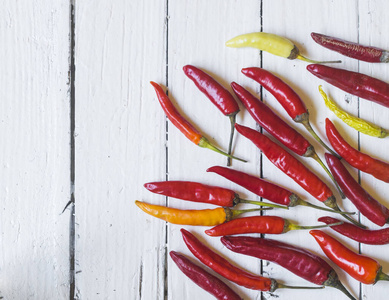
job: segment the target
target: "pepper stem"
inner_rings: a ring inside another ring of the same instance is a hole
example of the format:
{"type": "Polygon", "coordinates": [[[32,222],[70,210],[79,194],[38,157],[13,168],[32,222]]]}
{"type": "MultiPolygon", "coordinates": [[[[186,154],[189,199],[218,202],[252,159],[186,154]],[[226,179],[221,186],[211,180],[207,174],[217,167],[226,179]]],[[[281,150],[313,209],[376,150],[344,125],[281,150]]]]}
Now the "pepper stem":
{"type": "Polygon", "coordinates": [[[273,204],[260,201],[247,200],[245,199],[237,198],[239,199],[239,203],[246,203],[250,204],[263,206],[275,208],[279,208],[288,210],[289,208],[286,206],[284,206],[273,204]]]}
{"type": "Polygon", "coordinates": [[[278,283],[277,284],[277,288],[281,288],[296,289],[322,289],[325,287],[323,286],[316,287],[300,286],[291,286],[278,283]]]}
{"type": "Polygon", "coordinates": [[[287,226],[287,230],[283,231],[285,232],[291,230],[303,230],[318,229],[323,228],[330,227],[343,224],[343,222],[336,222],[338,223],[334,223],[327,225],[328,224],[324,225],[308,226],[302,226],[290,223],[287,226]]]}
{"type": "Polygon", "coordinates": [[[212,150],[218,153],[231,158],[241,161],[246,163],[247,161],[228,154],[222,151],[213,145],[204,137],[203,136],[200,140],[200,143],[199,141],[198,146],[212,150]]]}
{"type": "MultiPolygon", "coordinates": [[[[336,202],[334,197],[331,197],[324,202],[328,207],[329,207],[335,210],[336,211],[341,211],[336,202]]],[[[355,220],[354,220],[350,217],[348,215],[342,214],[342,216],[355,225],[363,229],[364,229],[368,228],[359,222],[355,220]]]]}
{"type": "Polygon", "coordinates": [[[341,157],[326,145],[316,133],[313,129],[310,123],[308,118],[303,118],[300,122],[301,122],[312,136],[327,150],[332,154],[338,158],[341,159],[341,157]]]}
{"type": "Polygon", "coordinates": [[[328,63],[341,63],[341,60],[331,61],[320,61],[312,60],[301,55],[302,54],[297,54],[296,58],[306,62],[313,63],[321,64],[328,63]]]}
{"type": "Polygon", "coordinates": [[[248,209],[242,210],[235,210],[237,209],[230,210],[232,215],[232,218],[234,218],[240,215],[241,214],[249,212],[257,211],[270,210],[274,208],[271,207],[267,207],[263,208],[248,209]]]}
{"type": "MultiPolygon", "coordinates": [[[[230,133],[229,143],[228,150],[228,154],[231,155],[232,149],[232,144],[235,127],[236,119],[236,113],[231,114],[233,115],[229,115],[230,122],[231,126],[230,133]]],[[[227,162],[227,166],[231,166],[231,157],[228,157],[227,162]]]]}
{"type": "Polygon", "coordinates": [[[317,154],[315,150],[312,147],[312,151],[309,156],[319,163],[326,172],[331,179],[335,185],[337,189],[340,194],[342,199],[344,199],[346,198],[344,194],[340,188],[334,177],[317,154]]]}
{"type": "Polygon", "coordinates": [[[380,269],[376,277],[376,281],[381,280],[389,281],[389,275],[382,272],[382,270],[380,269]]]}
{"type": "Polygon", "coordinates": [[[297,205],[300,205],[309,207],[317,209],[334,213],[345,214],[351,215],[356,213],[354,212],[344,212],[339,210],[339,211],[334,210],[329,208],[320,207],[305,201],[299,198],[297,201],[297,205]]]}

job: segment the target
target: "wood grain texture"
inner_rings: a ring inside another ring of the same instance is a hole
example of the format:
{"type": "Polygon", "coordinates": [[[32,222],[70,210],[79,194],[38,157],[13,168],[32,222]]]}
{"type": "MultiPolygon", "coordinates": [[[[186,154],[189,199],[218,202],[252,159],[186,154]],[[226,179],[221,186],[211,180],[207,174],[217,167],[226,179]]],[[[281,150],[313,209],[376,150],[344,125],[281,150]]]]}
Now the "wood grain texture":
{"type": "Polygon", "coordinates": [[[2,155],[0,188],[2,192],[0,215],[0,295],[5,299],[67,299],[69,295],[69,213],[61,213],[69,199],[70,192],[69,103],[68,86],[69,28],[69,1],[6,1],[2,6],[0,14],[0,38],[2,42],[0,49],[0,121],[1,149],[2,155]]]}

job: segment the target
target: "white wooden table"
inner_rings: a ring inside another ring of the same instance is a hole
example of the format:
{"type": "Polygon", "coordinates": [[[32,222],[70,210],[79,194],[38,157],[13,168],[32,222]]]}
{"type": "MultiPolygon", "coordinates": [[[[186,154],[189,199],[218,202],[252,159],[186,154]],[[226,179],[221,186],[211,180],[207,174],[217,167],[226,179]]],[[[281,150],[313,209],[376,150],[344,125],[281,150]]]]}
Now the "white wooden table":
{"type": "MultiPolygon", "coordinates": [[[[248,271],[269,276],[289,285],[312,285],[274,264],[233,253],[223,247],[218,238],[206,237],[203,228],[167,224],[140,211],[133,203],[137,200],[179,208],[204,208],[208,206],[169,199],[150,193],[143,186],[145,182],[167,180],[190,180],[234,189],[245,198],[258,199],[250,192],[206,170],[212,165],[225,165],[226,159],[218,154],[195,146],[167,121],[149,81],[153,80],[167,87],[169,94],[182,113],[213,142],[223,149],[227,148],[230,122],[197,89],[181,70],[184,65],[192,64],[214,75],[226,88],[234,80],[256,93],[287,122],[309,139],[323,158],[323,150],[300,125],[293,123],[273,97],[240,72],[242,67],[260,66],[280,76],[302,96],[310,112],[312,125],[321,137],[325,140],[324,121],[326,117],[334,120],[347,140],[354,146],[380,159],[389,161],[389,140],[373,138],[358,133],[341,122],[325,107],[317,89],[319,84],[347,111],[389,129],[389,109],[347,94],[321,81],[305,70],[307,63],[288,60],[252,49],[231,49],[224,46],[225,41],[239,34],[260,31],[282,35],[294,41],[305,55],[315,59],[342,59],[342,68],[361,72],[389,82],[389,65],[371,64],[343,57],[319,46],[310,37],[310,32],[318,32],[389,50],[388,19],[389,2],[384,0],[336,0],[330,1],[308,0],[248,0],[84,1],[6,0],[0,11],[0,129],[1,138],[0,275],[0,298],[14,299],[213,299],[210,295],[186,278],[171,261],[167,253],[173,249],[193,258],[184,244],[179,230],[183,227],[199,236],[208,246],[248,271]]],[[[234,161],[233,168],[259,176],[292,190],[310,202],[320,204],[269,162],[251,142],[236,134],[233,153],[250,161],[246,164],[234,161]]],[[[329,287],[318,291],[279,290],[272,294],[253,291],[230,284],[244,299],[347,299],[338,291],[329,287]]],[[[373,286],[362,285],[335,266],[345,286],[359,299],[387,299],[388,282],[380,282],[373,286]]],[[[383,266],[383,272],[389,272],[389,246],[372,246],[360,245],[333,233],[353,249],[378,260],[383,266]]],[[[350,168],[353,174],[374,197],[389,206],[389,185],[350,168]]],[[[275,210],[269,213],[283,216],[299,224],[318,224],[317,218],[327,214],[299,206],[288,211],[275,210]]],[[[319,247],[306,230],[270,237],[304,247],[324,257],[319,247]]],[[[301,160],[333,188],[323,170],[313,160],[301,160]]],[[[256,124],[243,108],[237,119],[238,123],[255,128],[256,124]]],[[[355,210],[347,199],[340,203],[345,210],[355,210]]],[[[377,227],[360,215],[360,220],[371,228],[377,227]]]]}

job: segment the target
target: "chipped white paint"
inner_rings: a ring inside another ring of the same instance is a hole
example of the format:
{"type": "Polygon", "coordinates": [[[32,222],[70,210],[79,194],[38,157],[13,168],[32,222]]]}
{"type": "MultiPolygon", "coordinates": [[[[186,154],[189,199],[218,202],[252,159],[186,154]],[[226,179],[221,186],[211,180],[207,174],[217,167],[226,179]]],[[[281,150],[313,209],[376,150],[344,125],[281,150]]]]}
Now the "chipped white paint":
{"type": "MultiPolygon", "coordinates": [[[[389,49],[389,39],[385,30],[389,24],[385,13],[389,7],[385,0],[358,1],[354,0],[314,1],[259,0],[135,1],[116,0],[112,1],[75,1],[75,230],[75,299],[212,299],[209,295],[185,277],[171,261],[167,253],[173,249],[193,257],[183,243],[179,229],[185,227],[196,234],[213,249],[248,271],[265,274],[289,285],[312,285],[274,264],[232,253],[222,246],[218,238],[206,238],[203,227],[195,228],[166,224],[143,213],[134,204],[135,199],[174,207],[199,209],[207,206],[157,196],[143,189],[144,182],[163,180],[190,180],[232,188],[245,198],[256,199],[253,194],[206,170],[212,165],[225,165],[226,158],[190,143],[165,117],[148,81],[152,80],[168,87],[169,95],[183,114],[213,142],[226,150],[230,121],[218,111],[183,73],[182,66],[193,64],[211,73],[228,88],[231,81],[236,81],[259,95],[260,86],[240,73],[241,68],[260,65],[280,76],[302,96],[310,112],[312,125],[320,136],[325,138],[324,121],[326,117],[334,120],[350,144],[389,162],[388,139],[380,140],[362,135],[342,124],[325,106],[317,90],[318,84],[347,111],[388,128],[389,110],[378,105],[347,94],[319,80],[305,70],[306,62],[288,60],[265,53],[261,56],[256,49],[231,49],[224,46],[225,41],[239,34],[261,30],[286,36],[295,42],[303,54],[314,59],[343,59],[341,67],[368,74],[389,82],[388,65],[373,65],[343,57],[319,46],[309,36],[314,31],[389,49]]],[[[7,299],[68,299],[72,296],[69,249],[69,210],[60,214],[70,197],[70,100],[68,95],[70,0],[36,1],[8,1],[1,11],[0,35],[2,39],[0,80],[3,171],[1,186],[3,193],[1,214],[0,297],[7,299]]],[[[232,162],[234,168],[263,177],[297,193],[310,202],[318,203],[261,155],[252,143],[237,134],[233,148],[236,155],[248,159],[249,163],[232,162]]],[[[278,290],[273,295],[250,290],[230,284],[245,299],[312,299],[346,298],[330,287],[320,291],[278,290]]],[[[386,281],[372,286],[362,286],[336,267],[342,280],[354,295],[363,299],[385,299],[386,281]]],[[[335,234],[352,248],[380,260],[384,271],[389,272],[389,247],[360,245],[335,234]]],[[[300,224],[315,224],[318,217],[326,214],[298,206],[287,211],[271,211],[300,224]]],[[[297,231],[270,237],[308,248],[320,255],[324,255],[307,231],[297,231]]],[[[263,100],[283,118],[312,142],[321,157],[324,151],[300,125],[294,123],[270,94],[264,91],[263,100]]],[[[389,186],[367,175],[360,174],[362,185],[388,206],[389,186]]],[[[327,183],[333,187],[324,172],[313,160],[301,159],[327,183]]],[[[252,128],[257,125],[243,108],[236,121],[252,128]]],[[[339,204],[346,210],[354,210],[346,199],[339,204]]],[[[378,228],[362,216],[361,220],[372,228],[378,228]]]]}

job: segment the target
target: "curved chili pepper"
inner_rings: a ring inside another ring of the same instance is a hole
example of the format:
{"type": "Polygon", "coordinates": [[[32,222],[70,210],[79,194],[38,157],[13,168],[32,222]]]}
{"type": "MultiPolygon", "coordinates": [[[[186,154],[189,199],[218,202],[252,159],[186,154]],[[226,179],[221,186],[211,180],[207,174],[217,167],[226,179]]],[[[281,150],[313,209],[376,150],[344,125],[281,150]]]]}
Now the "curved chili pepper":
{"type": "Polygon", "coordinates": [[[150,82],[153,86],[156,92],[159,101],[164,111],[168,118],[187,138],[198,146],[212,150],[220,154],[239,160],[243,162],[248,162],[244,160],[230,155],[222,151],[211,144],[199,131],[180,114],[164,91],[161,86],[154,82],[150,82]]]}
{"type": "Polygon", "coordinates": [[[344,91],[367,100],[369,100],[384,106],[389,107],[389,85],[385,82],[367,75],[342,69],[334,68],[317,64],[312,64],[307,66],[307,70],[319,78],[335,86],[344,91]]]}
{"type": "Polygon", "coordinates": [[[311,207],[316,209],[323,210],[335,213],[348,214],[353,214],[355,213],[342,212],[317,206],[303,200],[299,196],[292,192],[272,183],[257,177],[248,174],[243,172],[228,168],[219,166],[214,166],[207,169],[207,172],[213,172],[224,177],[233,182],[241,186],[257,195],[275,203],[276,203],[290,207],[294,207],[299,205],[311,207]]]}
{"type": "Polygon", "coordinates": [[[157,205],[155,205],[138,201],[134,201],[136,205],[145,212],[152,216],[156,217],[170,223],[183,225],[204,226],[213,226],[229,221],[233,218],[243,213],[253,211],[266,210],[271,208],[262,208],[242,210],[232,210],[227,207],[219,207],[214,209],[194,210],[183,210],[157,205]]]}
{"type": "Polygon", "coordinates": [[[347,290],[340,281],[336,272],[327,262],[320,257],[304,249],[275,240],[242,236],[235,237],[229,236],[225,236],[221,238],[222,244],[232,251],[242,254],[273,262],[287,269],[298,276],[302,277],[306,280],[315,284],[333,287],[338,289],[351,299],[355,299],[347,290]]]}
{"type": "MultiPolygon", "coordinates": [[[[231,154],[232,148],[232,143],[234,131],[234,126],[236,119],[236,114],[240,111],[239,106],[229,91],[227,90],[208,74],[201,70],[191,65],[187,65],[183,67],[184,72],[195,84],[200,91],[204,93],[219,110],[226,116],[230,118],[231,127],[229,143],[228,152],[226,153],[231,154]]],[[[232,164],[229,157],[227,165],[229,166],[232,164]]]]}
{"type": "Polygon", "coordinates": [[[370,174],[376,178],[385,182],[389,182],[389,164],[385,162],[381,161],[359,151],[350,146],[340,134],[332,122],[327,118],[325,127],[326,129],[326,135],[332,146],[344,160],[352,166],[366,173],[370,174]]]}
{"type": "Polygon", "coordinates": [[[166,196],[189,201],[206,203],[211,204],[228,207],[232,207],[240,203],[247,203],[276,208],[289,209],[286,207],[258,201],[253,201],[242,199],[232,190],[220,187],[207,185],[198,182],[182,181],[163,181],[161,182],[152,182],[144,184],[145,188],[152,192],[166,196]]]}
{"type": "Polygon", "coordinates": [[[389,222],[389,209],[380,203],[369,194],[353,177],[339,159],[334,156],[330,154],[326,153],[325,156],[328,165],[332,173],[339,184],[344,193],[347,197],[356,207],[359,211],[371,221],[379,226],[383,226],[384,224],[389,222]]]}
{"type": "Polygon", "coordinates": [[[335,115],[351,127],[364,134],[380,138],[386,137],[389,133],[388,131],[383,128],[372,123],[357,117],[355,117],[340,109],[327,95],[323,90],[321,86],[319,86],[319,91],[323,98],[325,102],[325,104],[331,111],[335,113],[335,115]]]}
{"type": "Polygon", "coordinates": [[[325,144],[315,132],[310,124],[309,119],[309,114],[307,109],[304,103],[297,93],[287,84],[279,78],[268,71],[261,68],[252,67],[242,69],[242,73],[248,77],[256,81],[272,94],[285,110],[289,115],[295,122],[303,124],[310,134],[325,148],[330,152],[335,155],[337,154],[325,144]]]}
{"type": "MultiPolygon", "coordinates": [[[[374,245],[380,245],[389,244],[389,227],[384,229],[376,230],[372,230],[362,229],[352,224],[346,222],[335,226],[331,226],[331,230],[332,229],[345,236],[360,243],[374,245]]],[[[317,220],[327,224],[331,224],[339,222],[339,220],[335,218],[329,217],[322,217],[317,220]]]]}
{"type": "Polygon", "coordinates": [[[253,216],[249,217],[244,217],[232,220],[224,224],[221,224],[214,227],[205,231],[206,234],[210,236],[219,236],[241,234],[251,233],[272,234],[280,234],[285,233],[291,230],[295,230],[314,229],[327,227],[327,225],[309,226],[301,226],[294,224],[287,220],[283,218],[276,216],[253,216]]]}
{"type": "Polygon", "coordinates": [[[320,164],[334,183],[343,197],[343,195],[332,175],[317,154],[314,148],[301,134],[291,127],[285,122],[266,105],[237,83],[233,82],[231,85],[235,93],[249,112],[255,121],[274,137],[289,149],[301,156],[310,157],[320,164]]]}
{"type": "Polygon", "coordinates": [[[355,279],[365,284],[375,284],[379,280],[385,280],[389,281],[389,275],[382,272],[382,268],[377,261],[369,257],[358,254],[346,247],[336,239],[319,230],[311,230],[310,233],[315,239],[327,257],[355,279]]]}
{"type": "Polygon", "coordinates": [[[289,40],[281,36],[269,33],[261,32],[256,32],[254,33],[244,34],[233,38],[226,42],[226,46],[236,48],[249,47],[256,48],[260,50],[268,52],[272,54],[293,60],[294,59],[299,59],[307,62],[326,63],[339,63],[342,61],[315,61],[307,58],[301,55],[299,49],[289,40]]]}
{"type": "Polygon", "coordinates": [[[380,63],[380,62],[387,63],[389,62],[389,52],[385,50],[376,47],[366,46],[337,38],[317,33],[312,32],[311,36],[315,42],[324,47],[328,49],[332,50],[349,57],[367,62],[380,63]]]}
{"type": "Polygon", "coordinates": [[[170,255],[172,259],[183,273],[199,286],[211,294],[217,299],[224,300],[241,300],[242,298],[236,293],[226,284],[218,278],[208,272],[181,254],[174,251],[170,251],[170,255]]]}
{"type": "Polygon", "coordinates": [[[272,292],[279,288],[289,288],[316,289],[316,287],[293,287],[282,284],[273,279],[264,277],[259,275],[255,275],[241,269],[233,265],[227,260],[211,250],[202,243],[191,233],[181,228],[181,232],[185,243],[194,256],[198,258],[201,262],[222,276],[235,283],[250,289],[264,291],[272,292]]]}

